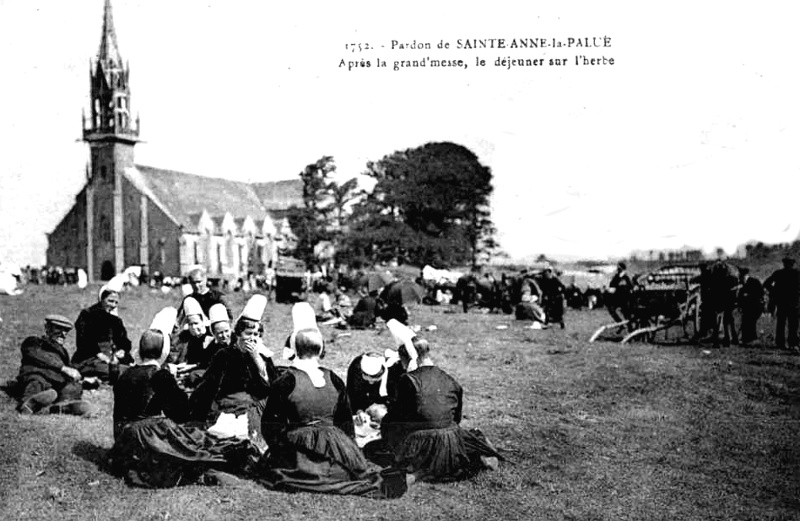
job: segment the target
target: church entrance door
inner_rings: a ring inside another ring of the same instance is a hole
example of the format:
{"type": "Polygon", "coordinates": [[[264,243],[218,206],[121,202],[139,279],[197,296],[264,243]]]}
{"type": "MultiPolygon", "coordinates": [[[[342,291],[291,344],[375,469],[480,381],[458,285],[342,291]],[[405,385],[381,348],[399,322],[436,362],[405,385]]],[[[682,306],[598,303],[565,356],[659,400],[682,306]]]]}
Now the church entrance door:
{"type": "Polygon", "coordinates": [[[115,271],[114,266],[112,262],[107,260],[102,263],[101,268],[101,280],[105,281],[109,280],[115,276],[115,271]]]}

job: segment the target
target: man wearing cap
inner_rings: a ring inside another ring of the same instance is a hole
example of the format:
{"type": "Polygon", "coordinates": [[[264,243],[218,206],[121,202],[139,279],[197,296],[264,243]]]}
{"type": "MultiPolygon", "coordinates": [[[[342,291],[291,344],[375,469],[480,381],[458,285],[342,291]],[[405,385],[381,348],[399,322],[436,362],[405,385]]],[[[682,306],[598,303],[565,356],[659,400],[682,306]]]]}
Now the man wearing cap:
{"type": "Polygon", "coordinates": [[[28,414],[43,412],[61,412],[79,415],[88,413],[88,405],[80,401],[82,393],[81,376],[78,370],[70,366],[68,353],[64,345],[67,336],[72,327],[70,320],[62,315],[47,315],[45,319],[45,335],[41,337],[30,336],[24,340],[21,347],[22,359],[17,384],[20,395],[19,413],[28,414]]]}
{"type": "Polygon", "coordinates": [[[777,321],[775,339],[777,348],[784,349],[788,340],[788,348],[797,350],[799,344],[798,339],[798,317],[800,313],[800,271],[796,268],[794,259],[788,257],[783,259],[783,268],[776,271],[764,282],[764,286],[776,308],[776,315],[777,321]],[[786,331],[788,326],[788,336],[786,331]]]}
{"type": "Polygon", "coordinates": [[[72,363],[80,372],[84,376],[96,376],[104,380],[108,380],[109,374],[109,364],[115,361],[126,366],[133,362],[130,355],[131,345],[127,332],[122,320],[117,314],[121,286],[114,286],[114,279],[102,288],[99,295],[100,299],[97,303],[81,311],[75,323],[76,333],[76,350],[72,358],[72,363]]]}
{"type": "Polygon", "coordinates": [[[757,339],[757,322],[764,309],[764,290],[761,281],[750,275],[748,268],[744,267],[739,269],[740,275],[740,288],[738,296],[738,302],[741,313],[741,340],[744,345],[757,339]]]}

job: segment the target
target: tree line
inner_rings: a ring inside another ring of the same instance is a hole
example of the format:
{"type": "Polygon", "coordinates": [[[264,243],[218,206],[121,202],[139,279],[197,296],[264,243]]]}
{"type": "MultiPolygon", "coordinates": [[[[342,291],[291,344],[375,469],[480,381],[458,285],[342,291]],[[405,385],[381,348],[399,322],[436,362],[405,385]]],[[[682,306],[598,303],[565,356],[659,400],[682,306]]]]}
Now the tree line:
{"type": "Polygon", "coordinates": [[[293,255],[308,262],[316,261],[315,246],[327,242],[334,246],[336,263],[363,265],[395,259],[402,263],[442,266],[469,264],[475,266],[483,262],[500,248],[495,239],[496,229],[491,219],[490,198],[493,190],[491,168],[481,164],[477,156],[464,146],[448,142],[436,142],[391,153],[379,160],[368,162],[363,174],[375,184],[370,190],[363,189],[355,177],[339,184],[334,178],[336,167],[333,156],[325,156],[306,166],[299,175],[303,182],[302,205],[290,208],[288,214],[289,223],[298,240],[293,255]]]}

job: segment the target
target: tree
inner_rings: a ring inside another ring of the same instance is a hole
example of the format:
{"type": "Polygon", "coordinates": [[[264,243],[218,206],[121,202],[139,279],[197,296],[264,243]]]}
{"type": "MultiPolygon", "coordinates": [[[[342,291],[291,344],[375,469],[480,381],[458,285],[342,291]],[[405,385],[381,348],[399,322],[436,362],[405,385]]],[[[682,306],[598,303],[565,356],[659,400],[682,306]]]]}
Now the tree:
{"type": "Polygon", "coordinates": [[[354,200],[363,195],[363,191],[358,189],[358,178],[351,178],[340,185],[334,181],[329,184],[331,200],[331,221],[330,225],[331,233],[331,239],[333,240],[337,263],[350,261],[350,255],[343,246],[345,237],[348,231],[348,224],[349,214],[348,207],[354,200]]]}
{"type": "Polygon", "coordinates": [[[395,152],[376,162],[369,162],[365,174],[376,181],[374,189],[354,209],[348,243],[352,249],[374,260],[381,260],[394,257],[420,264],[429,263],[468,263],[476,264],[481,253],[497,248],[493,238],[495,230],[490,217],[489,198],[493,190],[491,170],[480,163],[476,155],[465,147],[453,143],[443,142],[395,152]]]}
{"type": "Polygon", "coordinates": [[[298,240],[294,255],[308,262],[314,262],[314,246],[323,240],[327,240],[330,235],[328,218],[330,214],[331,184],[330,175],[336,172],[336,166],[332,156],[324,156],[314,163],[307,165],[299,175],[303,183],[302,197],[303,201],[303,207],[294,206],[290,208],[287,215],[291,228],[298,240]]]}
{"type": "Polygon", "coordinates": [[[362,194],[358,189],[358,179],[352,178],[340,185],[334,181],[329,184],[329,188],[331,200],[331,210],[333,213],[333,221],[337,229],[344,230],[347,222],[347,205],[362,194]]]}

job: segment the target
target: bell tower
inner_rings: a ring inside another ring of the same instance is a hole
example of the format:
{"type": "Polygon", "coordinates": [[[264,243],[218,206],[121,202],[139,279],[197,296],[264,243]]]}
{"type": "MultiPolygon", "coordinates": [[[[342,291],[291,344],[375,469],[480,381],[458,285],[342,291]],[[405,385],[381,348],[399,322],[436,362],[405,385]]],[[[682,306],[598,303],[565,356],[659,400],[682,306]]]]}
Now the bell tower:
{"type": "Polygon", "coordinates": [[[124,269],[123,175],[125,170],[134,166],[134,146],[139,140],[139,118],[133,119],[130,102],[129,67],[123,60],[118,46],[110,0],[105,0],[100,45],[96,58],[90,61],[90,94],[91,104],[88,117],[84,111],[82,120],[83,140],[88,143],[90,151],[90,167],[87,172],[88,180],[86,192],[87,232],[87,272],[90,280],[105,280],[124,269]]]}

